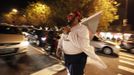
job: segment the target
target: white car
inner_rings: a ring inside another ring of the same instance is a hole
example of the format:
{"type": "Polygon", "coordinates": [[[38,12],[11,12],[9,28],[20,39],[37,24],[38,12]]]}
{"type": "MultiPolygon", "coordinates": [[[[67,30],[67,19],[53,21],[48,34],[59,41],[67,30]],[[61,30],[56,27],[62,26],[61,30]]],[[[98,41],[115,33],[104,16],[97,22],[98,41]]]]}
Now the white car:
{"type": "Polygon", "coordinates": [[[25,37],[17,27],[13,26],[0,24],[0,57],[4,58],[15,57],[15,55],[24,54],[28,51],[27,50],[29,43],[26,39],[25,37]]]}
{"type": "Polygon", "coordinates": [[[120,49],[120,46],[115,43],[110,41],[106,41],[102,39],[95,35],[92,40],[91,43],[91,45],[95,47],[97,52],[98,50],[103,52],[105,54],[109,55],[110,54],[114,54],[112,53],[118,54],[120,49]]]}
{"type": "Polygon", "coordinates": [[[128,40],[125,40],[121,42],[120,47],[125,50],[129,52],[134,54],[134,35],[131,35],[128,40]]]}

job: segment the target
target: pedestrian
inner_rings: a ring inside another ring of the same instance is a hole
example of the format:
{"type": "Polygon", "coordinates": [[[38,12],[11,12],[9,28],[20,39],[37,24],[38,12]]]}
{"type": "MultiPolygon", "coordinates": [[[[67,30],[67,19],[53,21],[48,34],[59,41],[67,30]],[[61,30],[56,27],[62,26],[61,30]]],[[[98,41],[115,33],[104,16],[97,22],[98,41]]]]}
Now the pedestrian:
{"type": "Polygon", "coordinates": [[[56,51],[55,47],[56,49],[55,45],[56,43],[56,32],[53,30],[51,30],[48,32],[47,43],[50,47],[50,49],[49,54],[52,55],[54,55],[52,54],[56,52],[56,51]]]}
{"type": "Polygon", "coordinates": [[[87,58],[87,56],[88,56],[96,61],[98,65],[102,67],[103,69],[105,66],[105,65],[99,58],[95,53],[94,50],[94,46],[93,48],[90,44],[90,37],[91,31],[90,34],[88,29],[85,25],[81,25],[80,20],[81,22],[81,16],[80,12],[76,11],[75,11],[73,12],[72,12],[67,16],[68,24],[67,26],[63,28],[64,33],[62,34],[58,44],[57,51],[57,55],[58,57],[61,53],[61,50],[64,54],[64,57],[65,65],[67,69],[68,73],[69,71],[68,75],[82,75],[84,74],[84,70],[87,58]]]}
{"type": "Polygon", "coordinates": [[[38,27],[35,32],[38,37],[37,38],[38,42],[39,40],[39,45],[38,46],[40,47],[44,47],[45,46],[45,42],[41,39],[45,37],[45,33],[43,29],[41,28],[43,27],[38,27]]]}

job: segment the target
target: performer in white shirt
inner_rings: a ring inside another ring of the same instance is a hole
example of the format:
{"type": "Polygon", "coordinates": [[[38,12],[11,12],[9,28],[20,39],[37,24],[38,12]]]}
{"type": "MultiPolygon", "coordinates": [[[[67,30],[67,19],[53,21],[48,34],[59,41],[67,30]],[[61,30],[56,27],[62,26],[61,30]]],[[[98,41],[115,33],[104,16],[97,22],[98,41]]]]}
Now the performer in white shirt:
{"type": "MultiPolygon", "coordinates": [[[[96,60],[100,63],[102,63],[99,65],[103,64],[103,63],[95,53],[94,50],[94,46],[93,48],[90,44],[90,37],[88,28],[84,25],[82,25],[80,24],[81,16],[80,12],[76,11],[74,12],[73,12],[68,15],[68,19],[70,26],[70,28],[68,28],[68,26],[64,28],[64,33],[62,34],[58,44],[57,51],[57,57],[59,54],[60,50],[62,50],[64,54],[65,63],[65,67],[66,66],[68,70],[70,75],[82,75],[84,74],[84,70],[87,58],[87,56],[88,56],[96,61],[96,60]]],[[[103,65],[102,66],[103,68],[103,65]]]]}

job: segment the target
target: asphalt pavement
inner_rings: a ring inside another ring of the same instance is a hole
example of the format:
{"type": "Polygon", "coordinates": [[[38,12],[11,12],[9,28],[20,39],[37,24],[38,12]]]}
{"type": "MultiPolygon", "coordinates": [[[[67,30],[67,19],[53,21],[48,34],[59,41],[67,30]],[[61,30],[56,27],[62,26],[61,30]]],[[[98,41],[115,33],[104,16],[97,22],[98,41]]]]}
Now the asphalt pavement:
{"type": "MultiPolygon", "coordinates": [[[[7,65],[6,62],[1,59],[0,60],[0,75],[32,75],[32,74],[37,72],[43,69],[51,66],[58,63],[59,62],[55,59],[47,55],[46,55],[44,51],[41,51],[41,48],[37,47],[29,46],[28,50],[29,50],[27,53],[27,55],[22,57],[22,58],[18,60],[17,64],[13,66],[7,65]]],[[[17,58],[20,56],[16,56],[17,58]]]]}
{"type": "MultiPolygon", "coordinates": [[[[27,51],[27,56],[22,57],[24,58],[19,59],[16,65],[17,66],[10,66],[5,63],[6,62],[0,59],[0,75],[67,75],[66,69],[65,69],[64,65],[60,62],[55,57],[47,55],[47,53],[42,48],[38,47],[29,46],[28,53],[27,51]]],[[[108,67],[107,69],[103,70],[102,70],[91,64],[87,63],[86,66],[85,71],[85,75],[134,75],[134,54],[130,54],[130,53],[124,51],[120,51],[118,58],[116,55],[106,55],[101,53],[97,53],[98,56],[105,62],[108,67]]],[[[89,62],[92,60],[88,59],[88,63],[89,62]]]]}
{"type": "MultiPolygon", "coordinates": [[[[106,55],[99,53],[98,54],[99,57],[105,62],[108,67],[108,68],[104,70],[100,69],[95,66],[91,64],[86,64],[85,73],[85,75],[134,75],[134,54],[131,54],[127,52],[123,51],[120,52],[118,57],[115,55],[106,55]]],[[[56,74],[54,75],[67,75],[67,74],[66,70],[63,71],[56,74]]],[[[88,59],[88,62],[90,62],[90,59],[88,59]]]]}

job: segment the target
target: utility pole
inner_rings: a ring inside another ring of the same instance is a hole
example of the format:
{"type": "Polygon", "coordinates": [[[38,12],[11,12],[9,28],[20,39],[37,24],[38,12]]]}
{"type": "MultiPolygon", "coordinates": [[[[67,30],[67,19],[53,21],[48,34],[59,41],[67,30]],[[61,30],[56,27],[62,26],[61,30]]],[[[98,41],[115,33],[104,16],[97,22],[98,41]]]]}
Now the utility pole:
{"type": "Polygon", "coordinates": [[[125,0],[125,19],[127,19],[128,9],[128,0],[125,0]]]}
{"type": "Polygon", "coordinates": [[[127,17],[128,11],[128,0],[125,0],[125,10],[123,22],[122,28],[123,36],[123,40],[125,40],[124,34],[125,32],[125,28],[127,25],[128,21],[127,17]]]}

